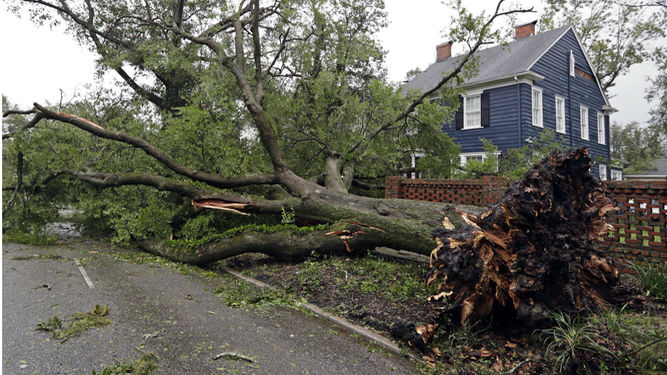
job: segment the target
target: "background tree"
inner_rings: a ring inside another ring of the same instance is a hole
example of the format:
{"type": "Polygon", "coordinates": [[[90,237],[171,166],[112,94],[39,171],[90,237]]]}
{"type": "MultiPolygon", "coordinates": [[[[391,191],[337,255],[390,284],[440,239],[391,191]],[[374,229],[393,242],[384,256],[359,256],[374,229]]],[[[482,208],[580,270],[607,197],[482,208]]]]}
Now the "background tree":
{"type": "Polygon", "coordinates": [[[624,126],[614,123],[611,130],[611,158],[623,167],[625,173],[648,170],[652,168],[652,162],[661,157],[665,156],[665,150],[662,143],[665,137],[654,127],[641,127],[638,122],[633,122],[624,126]]]}
{"type": "Polygon", "coordinates": [[[667,53],[664,49],[656,50],[655,59],[659,74],[651,81],[651,86],[647,92],[646,100],[655,102],[655,106],[651,111],[651,116],[650,123],[652,128],[664,137],[667,137],[667,53]]]}
{"type": "Polygon", "coordinates": [[[538,25],[543,31],[573,23],[587,52],[604,92],[614,85],[617,78],[627,73],[631,66],[654,58],[654,49],[650,43],[663,37],[667,28],[667,8],[662,1],[651,2],[627,0],[623,1],[611,0],[547,0],[544,12],[538,25]]]}

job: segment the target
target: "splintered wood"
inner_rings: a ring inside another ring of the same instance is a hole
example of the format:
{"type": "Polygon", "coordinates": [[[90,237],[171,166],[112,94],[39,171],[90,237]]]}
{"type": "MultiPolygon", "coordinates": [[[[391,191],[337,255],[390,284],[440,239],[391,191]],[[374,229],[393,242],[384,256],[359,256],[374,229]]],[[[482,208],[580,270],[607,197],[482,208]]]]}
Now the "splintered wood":
{"type": "Polygon", "coordinates": [[[468,227],[461,229],[439,228],[432,233],[438,245],[431,255],[431,268],[427,275],[427,284],[440,282],[438,293],[433,299],[441,299],[444,293],[452,293],[447,297],[460,314],[462,324],[488,320],[495,314],[516,319],[529,326],[548,319],[550,310],[604,310],[614,297],[613,288],[619,277],[619,273],[612,260],[604,251],[594,246],[594,241],[610,229],[605,220],[605,213],[615,209],[605,194],[603,183],[590,174],[591,160],[585,148],[564,152],[556,151],[534,166],[523,178],[512,185],[501,199],[478,217],[464,215],[468,227]]]}

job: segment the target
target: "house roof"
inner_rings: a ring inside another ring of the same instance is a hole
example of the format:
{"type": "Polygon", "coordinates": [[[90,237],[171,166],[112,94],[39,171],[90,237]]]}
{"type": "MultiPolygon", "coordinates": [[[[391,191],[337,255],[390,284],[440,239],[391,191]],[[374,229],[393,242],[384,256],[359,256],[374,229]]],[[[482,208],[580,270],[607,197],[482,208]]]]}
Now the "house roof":
{"type": "Polygon", "coordinates": [[[654,168],[650,170],[634,172],[631,174],[626,174],[626,177],[663,177],[667,176],[667,158],[662,158],[654,161],[653,164],[654,168]]]}
{"type": "MultiPolygon", "coordinates": [[[[479,74],[465,81],[464,85],[480,83],[527,73],[536,61],[573,26],[567,25],[546,32],[517,39],[505,45],[501,45],[477,51],[476,55],[479,59],[479,74]]],[[[436,62],[403,86],[403,90],[413,90],[426,91],[432,89],[442,78],[444,73],[453,71],[463,56],[455,56],[442,61],[436,62]]]]}

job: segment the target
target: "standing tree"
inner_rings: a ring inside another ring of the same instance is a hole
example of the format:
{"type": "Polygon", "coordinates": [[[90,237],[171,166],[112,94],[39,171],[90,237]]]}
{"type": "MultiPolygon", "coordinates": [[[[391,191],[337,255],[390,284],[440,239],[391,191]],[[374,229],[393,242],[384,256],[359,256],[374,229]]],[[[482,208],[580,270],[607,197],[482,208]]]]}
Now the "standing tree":
{"type": "Polygon", "coordinates": [[[612,142],[610,146],[612,159],[618,161],[624,169],[625,173],[649,170],[652,166],[653,161],[665,155],[665,151],[662,144],[664,137],[659,130],[653,127],[641,127],[637,122],[633,122],[624,126],[617,124],[613,124],[611,138],[612,142]]]}
{"type": "Polygon", "coordinates": [[[667,137],[667,52],[663,49],[661,49],[656,51],[655,61],[659,72],[658,76],[652,80],[652,84],[647,93],[647,100],[656,102],[655,108],[651,110],[651,117],[650,122],[651,126],[657,133],[662,134],[663,137],[667,137]]]}

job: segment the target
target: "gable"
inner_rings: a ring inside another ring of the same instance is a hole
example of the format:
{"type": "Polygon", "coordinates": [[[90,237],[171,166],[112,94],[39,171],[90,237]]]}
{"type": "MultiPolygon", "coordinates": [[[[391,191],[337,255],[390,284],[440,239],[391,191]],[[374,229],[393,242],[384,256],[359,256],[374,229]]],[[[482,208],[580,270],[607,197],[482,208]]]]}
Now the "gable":
{"type": "Polygon", "coordinates": [[[575,59],[575,76],[592,82],[591,86],[596,86],[590,91],[595,91],[595,95],[604,102],[605,106],[609,106],[609,102],[601,87],[595,71],[590,62],[578,36],[575,31],[573,26],[570,25],[567,30],[532,63],[529,67],[530,70],[543,75],[548,79],[555,71],[560,77],[565,70],[566,77],[569,75],[569,53],[571,51],[575,59]]]}

